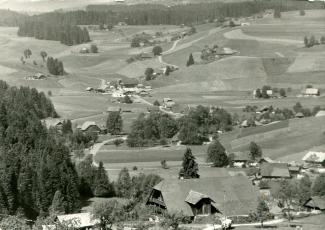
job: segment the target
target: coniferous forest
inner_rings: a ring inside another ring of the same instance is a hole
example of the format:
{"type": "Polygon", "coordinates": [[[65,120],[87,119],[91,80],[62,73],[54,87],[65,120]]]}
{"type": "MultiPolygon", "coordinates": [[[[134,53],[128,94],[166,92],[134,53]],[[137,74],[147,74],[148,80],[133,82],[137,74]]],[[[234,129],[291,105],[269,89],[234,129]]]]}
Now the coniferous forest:
{"type": "Polygon", "coordinates": [[[19,36],[35,37],[37,39],[60,41],[61,43],[69,46],[74,45],[85,43],[90,41],[89,31],[85,28],[81,29],[81,28],[75,25],[68,25],[70,24],[65,25],[46,23],[42,21],[36,20],[28,20],[19,24],[18,35],[19,36]]]}
{"type": "Polygon", "coordinates": [[[41,119],[48,117],[57,117],[56,112],[50,100],[46,97],[44,93],[39,93],[36,89],[10,87],[4,82],[0,80],[0,213],[12,215],[23,215],[29,218],[34,218],[39,215],[47,214],[56,191],[60,191],[64,199],[64,212],[73,212],[79,208],[78,177],[74,166],[70,160],[69,150],[58,137],[56,133],[48,130],[41,124],[41,119]]]}

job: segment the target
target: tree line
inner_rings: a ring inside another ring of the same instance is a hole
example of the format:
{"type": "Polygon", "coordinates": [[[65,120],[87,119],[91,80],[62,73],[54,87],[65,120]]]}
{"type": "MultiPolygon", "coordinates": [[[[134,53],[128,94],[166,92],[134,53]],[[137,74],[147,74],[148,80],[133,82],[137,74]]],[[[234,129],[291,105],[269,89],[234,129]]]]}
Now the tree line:
{"type": "Polygon", "coordinates": [[[182,144],[195,145],[200,145],[204,142],[209,140],[209,136],[217,136],[218,131],[228,131],[232,130],[232,116],[225,110],[221,108],[212,108],[201,106],[191,109],[188,114],[178,119],[176,119],[167,114],[160,112],[152,112],[147,116],[144,114],[140,114],[138,118],[133,122],[130,133],[127,139],[127,145],[131,147],[150,146],[157,144],[166,144],[167,140],[177,135],[182,144]]]}
{"type": "Polygon", "coordinates": [[[19,26],[18,33],[17,31],[18,36],[29,37],[34,37],[37,39],[60,41],[61,43],[69,46],[74,45],[85,43],[90,41],[90,37],[87,28],[83,28],[83,29],[76,25],[68,24],[64,25],[60,24],[55,24],[49,23],[40,19],[40,20],[34,18],[30,18],[30,19],[20,23],[19,26]]]}
{"type": "Polygon", "coordinates": [[[81,10],[65,12],[53,12],[30,16],[22,15],[12,12],[5,12],[6,17],[1,21],[0,19],[0,25],[3,24],[7,26],[16,26],[22,24],[28,19],[32,21],[45,22],[50,25],[64,26],[68,25],[72,26],[77,25],[103,25],[101,24],[113,25],[120,22],[124,22],[130,25],[147,25],[172,24],[172,25],[205,23],[207,21],[212,21],[219,18],[234,17],[245,17],[257,14],[267,9],[275,9],[276,12],[307,9],[321,9],[325,7],[322,2],[308,2],[304,1],[288,0],[284,2],[280,0],[265,1],[263,0],[256,0],[256,1],[221,3],[220,2],[195,4],[177,5],[168,7],[163,5],[155,4],[149,4],[125,5],[121,6],[117,5],[88,5],[85,11],[81,10]]]}

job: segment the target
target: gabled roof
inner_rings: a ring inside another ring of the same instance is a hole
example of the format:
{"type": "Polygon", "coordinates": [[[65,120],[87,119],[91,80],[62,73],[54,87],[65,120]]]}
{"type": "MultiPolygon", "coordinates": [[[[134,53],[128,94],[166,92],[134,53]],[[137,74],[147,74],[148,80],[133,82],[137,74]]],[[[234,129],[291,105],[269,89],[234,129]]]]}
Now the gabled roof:
{"type": "Polygon", "coordinates": [[[247,177],[241,176],[228,177],[220,177],[178,180],[179,179],[165,179],[155,186],[154,189],[160,191],[168,211],[175,212],[181,211],[188,216],[194,216],[193,212],[188,202],[186,202],[187,198],[190,202],[195,202],[201,194],[209,198],[214,201],[213,205],[220,211],[225,213],[228,215],[242,215],[249,214],[250,210],[255,210],[257,204],[258,190],[253,186],[251,181],[247,177]]]}
{"type": "Polygon", "coordinates": [[[234,161],[249,161],[251,159],[248,153],[249,152],[235,152],[233,153],[234,155],[234,161]]]}
{"type": "Polygon", "coordinates": [[[62,223],[64,224],[65,223],[72,227],[77,228],[81,228],[90,227],[95,225],[98,224],[99,220],[94,219],[91,213],[76,213],[78,214],[59,215],[57,217],[58,221],[62,224],[62,223]]]}
{"type": "Polygon", "coordinates": [[[305,206],[315,208],[317,208],[321,210],[325,210],[325,196],[314,196],[310,198],[304,205],[305,206]]]}
{"type": "Polygon", "coordinates": [[[290,178],[290,174],[288,166],[286,163],[263,163],[261,166],[261,176],[264,177],[265,177],[290,178]]]}
{"type": "Polygon", "coordinates": [[[85,121],[81,127],[80,127],[82,131],[86,131],[90,126],[97,126],[99,128],[94,121],[86,121],[86,123],[85,121]]]}
{"type": "Polygon", "coordinates": [[[318,147],[320,148],[315,148],[309,151],[302,159],[303,161],[307,162],[318,163],[322,163],[325,159],[325,148],[323,147],[318,147]]]}
{"type": "Polygon", "coordinates": [[[139,82],[138,79],[134,78],[126,78],[122,80],[122,83],[125,85],[138,85],[139,82]]]}
{"type": "Polygon", "coordinates": [[[191,190],[188,194],[186,198],[185,199],[186,202],[194,205],[198,203],[200,200],[205,199],[205,198],[210,199],[209,196],[206,195],[195,191],[191,190]]]}

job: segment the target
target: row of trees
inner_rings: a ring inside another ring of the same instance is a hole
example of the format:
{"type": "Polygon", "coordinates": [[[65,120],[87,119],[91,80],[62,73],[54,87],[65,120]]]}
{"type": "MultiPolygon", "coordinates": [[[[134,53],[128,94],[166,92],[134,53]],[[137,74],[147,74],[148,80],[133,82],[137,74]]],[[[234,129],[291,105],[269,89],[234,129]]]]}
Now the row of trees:
{"type": "Polygon", "coordinates": [[[90,37],[87,28],[82,29],[78,26],[69,24],[65,25],[57,24],[52,24],[42,20],[43,21],[30,19],[19,24],[19,28],[17,32],[18,36],[30,37],[34,37],[38,39],[50,40],[59,41],[63,44],[68,45],[75,45],[88,42],[90,41],[90,37]]]}
{"type": "Polygon", "coordinates": [[[58,60],[59,59],[55,59],[52,57],[48,57],[47,60],[47,67],[50,74],[55,75],[59,75],[61,76],[65,74],[64,66],[63,65],[62,61],[58,60]]]}
{"type": "Polygon", "coordinates": [[[166,139],[172,138],[177,132],[179,140],[184,144],[193,145],[200,145],[205,141],[209,141],[209,136],[212,135],[216,136],[219,130],[228,131],[232,129],[232,117],[226,110],[219,108],[211,108],[202,106],[198,106],[197,108],[193,109],[186,115],[177,120],[171,117],[170,115],[159,112],[153,112],[146,116],[144,114],[140,114],[138,118],[133,122],[130,133],[127,139],[127,143],[129,147],[150,146],[157,143],[164,144],[166,143],[166,139]]]}

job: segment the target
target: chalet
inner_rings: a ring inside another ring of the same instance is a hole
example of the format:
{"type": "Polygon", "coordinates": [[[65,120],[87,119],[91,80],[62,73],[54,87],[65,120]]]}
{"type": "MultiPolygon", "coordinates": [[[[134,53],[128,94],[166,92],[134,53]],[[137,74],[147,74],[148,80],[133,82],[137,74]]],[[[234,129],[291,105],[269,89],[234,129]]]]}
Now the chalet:
{"type": "Polygon", "coordinates": [[[305,163],[310,164],[316,166],[320,166],[325,159],[325,147],[323,146],[319,146],[321,147],[316,147],[310,150],[302,159],[305,163]]]}
{"type": "Polygon", "coordinates": [[[175,103],[172,99],[168,98],[164,98],[163,101],[163,105],[166,109],[167,108],[171,109],[175,104],[175,103]]]}
{"type": "Polygon", "coordinates": [[[314,196],[312,197],[306,201],[304,205],[303,206],[309,209],[324,211],[325,211],[325,196],[314,196]]]}
{"type": "Polygon", "coordinates": [[[166,179],[162,181],[153,188],[147,201],[146,205],[154,207],[157,212],[183,212],[184,215],[190,217],[203,216],[211,215],[217,213],[222,213],[235,216],[242,215],[248,215],[250,211],[256,209],[257,198],[259,194],[257,188],[255,188],[247,177],[239,176],[235,176],[233,177],[221,177],[193,179],[186,179],[182,180],[174,179],[166,179]]]}
{"type": "Polygon", "coordinates": [[[234,166],[237,167],[242,167],[248,163],[251,159],[248,153],[249,152],[235,152],[233,153],[234,157],[233,162],[234,160],[234,166]]]}
{"type": "Polygon", "coordinates": [[[260,167],[260,173],[262,177],[262,179],[283,179],[292,177],[290,175],[290,174],[288,166],[286,163],[262,163],[260,167]]]}
{"type": "Polygon", "coordinates": [[[121,86],[122,84],[124,88],[133,88],[137,87],[137,86],[139,83],[137,79],[135,78],[127,78],[121,81],[121,86]]]}
{"type": "Polygon", "coordinates": [[[304,96],[319,96],[320,94],[319,89],[315,88],[306,88],[305,93],[304,91],[304,96]]]}
{"type": "Polygon", "coordinates": [[[102,132],[101,128],[93,121],[87,121],[83,123],[79,128],[82,132],[100,133],[102,132]]]}
{"type": "Polygon", "coordinates": [[[273,97],[273,90],[269,89],[271,90],[266,90],[266,94],[270,97],[273,97]]]}
{"type": "Polygon", "coordinates": [[[61,224],[68,225],[68,227],[70,227],[74,229],[83,230],[87,230],[94,229],[99,222],[99,220],[95,218],[94,218],[92,214],[88,212],[89,213],[66,214],[68,215],[59,215],[56,217],[57,221],[61,224]]]}
{"type": "Polygon", "coordinates": [[[50,118],[52,117],[41,120],[43,124],[44,125],[45,125],[47,129],[52,128],[54,128],[58,130],[58,131],[62,131],[64,119],[56,118],[50,118]]]}
{"type": "Polygon", "coordinates": [[[86,90],[87,91],[89,92],[94,90],[94,88],[92,87],[87,87],[86,90]]]}
{"type": "Polygon", "coordinates": [[[251,124],[247,121],[249,120],[244,120],[240,125],[240,127],[245,128],[253,126],[262,126],[263,124],[258,121],[253,121],[253,123],[251,124]]]}
{"type": "Polygon", "coordinates": [[[224,56],[231,55],[238,53],[238,51],[236,50],[234,50],[228,47],[221,47],[216,50],[216,55],[224,56]]]}
{"type": "Polygon", "coordinates": [[[120,112],[121,112],[121,108],[119,107],[108,107],[106,111],[107,113],[120,112]]]}

